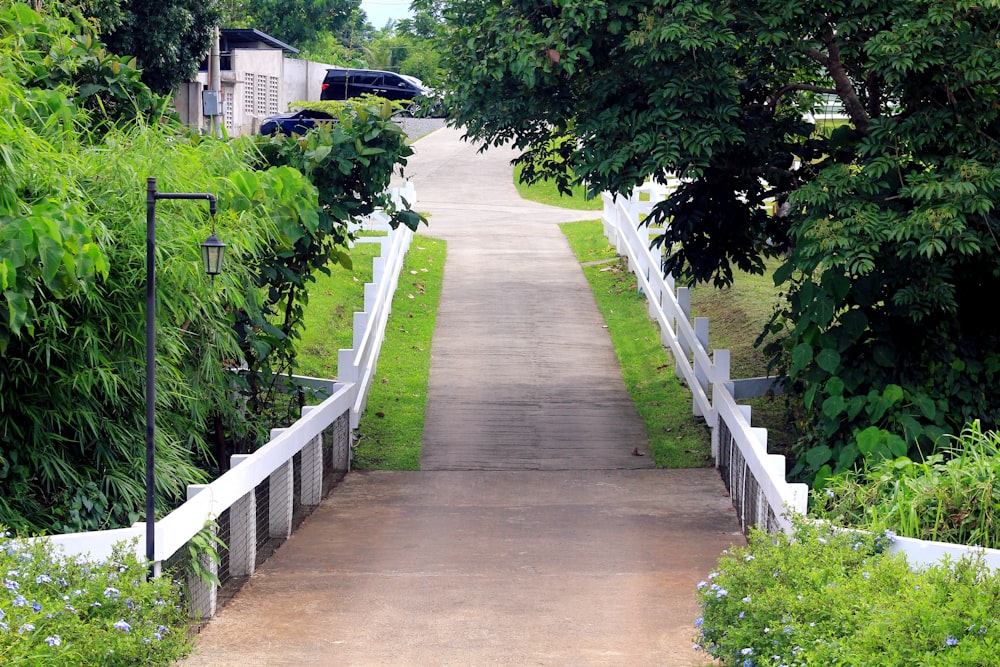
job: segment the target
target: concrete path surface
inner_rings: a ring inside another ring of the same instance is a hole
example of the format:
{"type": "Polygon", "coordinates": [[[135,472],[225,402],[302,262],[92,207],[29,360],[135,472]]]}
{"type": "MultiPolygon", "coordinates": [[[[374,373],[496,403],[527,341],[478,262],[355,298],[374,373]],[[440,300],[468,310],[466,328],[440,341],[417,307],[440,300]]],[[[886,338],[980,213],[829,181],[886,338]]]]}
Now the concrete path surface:
{"type": "Polygon", "coordinates": [[[522,202],[511,184],[510,151],[493,149],[482,155],[447,128],[420,140],[406,173],[415,181],[420,210],[431,213],[429,234],[449,240],[443,290],[434,340],[421,472],[351,473],[201,633],[188,666],[379,665],[702,665],[706,657],[693,651],[696,583],[711,570],[720,551],[743,539],[718,474],[714,469],[651,470],[651,456],[632,457],[632,448],[646,449],[645,431],[625,391],[606,330],[578,265],[555,222],[598,217],[522,202]]]}

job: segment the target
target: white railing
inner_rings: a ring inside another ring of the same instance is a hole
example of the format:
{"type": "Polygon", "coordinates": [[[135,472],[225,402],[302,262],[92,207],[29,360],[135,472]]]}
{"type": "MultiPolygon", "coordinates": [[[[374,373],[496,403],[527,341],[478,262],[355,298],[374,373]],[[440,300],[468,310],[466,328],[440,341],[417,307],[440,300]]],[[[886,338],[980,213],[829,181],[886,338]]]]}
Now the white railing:
{"type": "MultiPolygon", "coordinates": [[[[659,324],[662,344],[674,354],[676,374],[693,390],[693,414],[704,417],[712,432],[712,451],[744,530],[754,526],[773,532],[790,529],[789,512],[805,515],[807,510],[808,488],[805,484],[791,484],[785,481],[785,457],[767,453],[767,429],[751,427],[751,407],[737,404],[737,399],[763,395],[773,386],[774,378],[756,378],[733,380],[729,378],[729,350],[716,350],[709,356],[708,318],[690,318],[690,293],[686,287],[676,287],[672,277],[662,277],[660,254],[650,248],[651,235],[658,233],[640,224],[641,217],[649,213],[653,206],[668,195],[671,187],[646,183],[627,198],[614,198],[605,192],[602,220],[606,237],[627,260],[631,271],[636,275],[640,292],[647,296],[649,315],[659,324]]],[[[995,570],[1000,569],[1000,550],[897,537],[888,547],[888,551],[904,553],[912,564],[932,564],[946,557],[956,560],[971,553],[981,555],[986,565],[995,570]]]]}
{"type": "MultiPolygon", "coordinates": [[[[354,349],[339,351],[337,380],[295,377],[297,383],[319,390],[328,397],[316,406],[302,408],[302,417],[288,428],[272,430],[269,442],[252,454],[231,456],[230,469],[208,485],[190,485],[187,501],[156,522],[154,569],[183,552],[192,538],[205,529],[215,530],[224,523],[225,572],[220,573],[214,560],[202,559],[203,567],[223,579],[251,575],[270,540],[287,538],[291,534],[294,518],[301,510],[319,505],[325,483],[349,470],[351,435],[365,406],[370,382],[376,366],[393,296],[413,232],[402,226],[386,235],[366,240],[381,244],[381,254],[373,259],[373,282],[365,284],[365,311],[354,315],[354,349]]],[[[67,555],[85,555],[95,559],[108,559],[116,545],[125,542],[140,558],[145,556],[145,522],[127,528],[43,537],[58,546],[67,555]]],[[[212,583],[189,575],[187,590],[192,614],[206,619],[215,614],[217,587],[212,583]]],[[[394,198],[404,197],[412,205],[416,198],[411,184],[403,192],[393,191],[394,198]]]]}
{"type": "Polygon", "coordinates": [[[672,277],[663,277],[660,253],[650,249],[651,237],[658,232],[640,224],[640,219],[670,192],[670,188],[652,183],[634,190],[630,198],[615,198],[605,192],[602,220],[606,237],[627,260],[630,269],[636,276],[640,292],[647,297],[649,315],[659,326],[662,345],[670,350],[675,360],[675,373],[683,379],[693,393],[693,415],[704,417],[712,432],[712,453],[723,475],[743,528],[758,525],[772,529],[785,529],[790,526],[785,507],[801,512],[806,512],[808,489],[805,484],[789,484],[784,480],[785,457],[766,453],[766,429],[753,428],[750,424],[750,407],[737,405],[735,395],[762,395],[772,384],[771,378],[730,379],[729,350],[716,350],[710,356],[708,318],[690,318],[690,290],[685,287],[677,287],[672,277]]]}
{"type": "MultiPolygon", "coordinates": [[[[402,224],[395,229],[389,227],[387,218],[382,212],[377,212],[361,223],[360,229],[367,231],[386,231],[386,236],[359,237],[357,241],[381,244],[381,254],[373,260],[373,282],[364,286],[364,312],[354,313],[353,330],[353,348],[338,351],[338,377],[339,381],[355,383],[357,387],[356,397],[351,413],[351,428],[357,428],[360,416],[364,411],[385,333],[386,322],[391,310],[392,299],[396,289],[403,262],[413,237],[413,232],[402,224]]],[[[414,205],[416,198],[412,183],[408,182],[403,188],[394,189],[392,195],[397,206],[414,205]]]]}

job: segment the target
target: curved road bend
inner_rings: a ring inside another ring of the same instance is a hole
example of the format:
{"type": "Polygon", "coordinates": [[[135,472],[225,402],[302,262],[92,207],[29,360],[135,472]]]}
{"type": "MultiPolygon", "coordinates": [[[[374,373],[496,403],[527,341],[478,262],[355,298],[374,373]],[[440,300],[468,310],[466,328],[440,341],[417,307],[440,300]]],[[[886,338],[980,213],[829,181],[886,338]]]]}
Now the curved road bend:
{"type": "Polygon", "coordinates": [[[676,667],[705,664],[706,656],[693,651],[696,583],[707,574],[721,550],[743,540],[716,470],[654,470],[649,456],[633,457],[630,450],[646,448],[645,430],[626,393],[607,332],[580,269],[556,223],[598,216],[520,201],[511,182],[510,151],[493,149],[481,155],[449,128],[420,139],[407,173],[416,183],[419,210],[430,213],[430,227],[419,232],[448,240],[444,285],[434,338],[421,472],[351,473],[201,633],[188,666],[462,665],[653,665],[676,667]]]}

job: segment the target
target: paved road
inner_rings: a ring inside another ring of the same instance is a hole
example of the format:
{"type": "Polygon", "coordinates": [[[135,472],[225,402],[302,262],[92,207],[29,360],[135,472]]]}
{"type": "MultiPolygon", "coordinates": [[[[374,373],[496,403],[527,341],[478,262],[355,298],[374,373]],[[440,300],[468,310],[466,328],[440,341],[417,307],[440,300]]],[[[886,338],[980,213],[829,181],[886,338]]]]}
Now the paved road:
{"type": "Polygon", "coordinates": [[[442,130],[421,139],[407,173],[415,180],[421,210],[431,213],[430,234],[449,240],[443,293],[434,340],[422,471],[352,473],[198,637],[197,652],[185,665],[650,665],[683,666],[705,662],[692,648],[696,583],[712,568],[719,551],[742,539],[718,474],[712,469],[669,471],[649,469],[650,458],[630,456],[632,447],[645,448],[644,429],[625,393],[607,335],[581,273],[555,223],[583,215],[522,202],[511,184],[508,150],[476,154],[453,130],[442,130]]]}
{"type": "Polygon", "coordinates": [[[593,470],[653,467],[651,456],[631,456],[634,448],[644,449],[649,439],[625,388],[609,336],[582,271],[557,223],[573,219],[595,219],[600,213],[568,211],[521,200],[512,182],[509,150],[493,149],[483,156],[458,139],[458,132],[447,128],[420,141],[416,163],[406,171],[415,182],[420,209],[431,212],[428,234],[448,240],[448,251],[438,319],[433,342],[428,407],[421,466],[423,470],[593,470]]]}

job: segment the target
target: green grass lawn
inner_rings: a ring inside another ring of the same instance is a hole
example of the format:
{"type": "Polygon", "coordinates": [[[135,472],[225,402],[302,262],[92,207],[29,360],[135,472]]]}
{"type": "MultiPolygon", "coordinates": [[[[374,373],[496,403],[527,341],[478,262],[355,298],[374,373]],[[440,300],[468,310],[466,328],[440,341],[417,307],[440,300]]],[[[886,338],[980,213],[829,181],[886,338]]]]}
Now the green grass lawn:
{"type": "MultiPolygon", "coordinates": [[[[709,349],[729,349],[731,360],[730,377],[737,379],[768,376],[768,359],[761,349],[754,347],[754,342],[764,330],[776,307],[783,302],[782,292],[773,283],[773,271],[782,263],[775,259],[766,262],[766,270],[762,276],[735,271],[732,287],[720,289],[704,284],[696,286],[692,291],[692,317],[709,317],[709,349]]],[[[789,454],[789,446],[800,436],[795,427],[795,411],[799,409],[796,403],[790,404],[786,397],[781,395],[743,399],[739,402],[752,408],[751,422],[754,426],[767,428],[769,450],[774,453],[789,454]]]]}
{"type": "Polygon", "coordinates": [[[731,354],[731,378],[747,378],[767,375],[767,359],[762,351],[753,347],[754,341],[765,328],[775,309],[782,302],[780,291],[774,286],[772,276],[774,269],[781,265],[777,259],[766,263],[765,274],[758,275],[735,271],[733,286],[720,289],[708,284],[697,285],[691,290],[692,317],[708,317],[710,322],[709,341],[712,349],[729,349],[731,354]]]}
{"type": "Polygon", "coordinates": [[[317,282],[310,288],[308,305],[305,315],[305,327],[299,349],[297,374],[325,378],[334,378],[337,370],[337,350],[352,347],[353,313],[364,309],[363,285],[372,280],[372,258],[378,254],[379,243],[357,243],[350,252],[353,265],[352,270],[338,265],[331,269],[331,276],[317,274],[317,282]]]}
{"type": "Polygon", "coordinates": [[[652,455],[657,466],[675,468],[708,466],[712,463],[709,432],[703,421],[692,416],[692,400],[690,392],[674,375],[672,357],[660,346],[658,328],[646,315],[645,297],[638,295],[636,280],[606,241],[599,221],[566,223],[561,226],[578,258],[608,327],[622,371],[623,379],[638,412],[646,424],[652,455]]]}
{"type": "MultiPolygon", "coordinates": [[[[445,241],[417,235],[404,262],[374,380],[359,428],[354,463],[356,469],[414,470],[418,468],[425,410],[431,343],[440,293],[445,251],[445,241]]],[[[372,257],[378,252],[378,244],[357,243],[352,251],[353,271],[337,266],[329,277],[321,276],[311,291],[306,328],[301,347],[299,373],[321,377],[335,377],[338,349],[351,348],[352,342],[353,312],[363,310],[363,285],[372,278],[372,257]]]]}
{"type": "Polygon", "coordinates": [[[522,184],[519,179],[522,169],[521,165],[516,165],[514,172],[514,183],[521,197],[528,200],[548,205],[577,210],[600,210],[604,207],[600,196],[588,199],[584,188],[580,186],[572,187],[572,197],[560,193],[554,181],[547,180],[530,185],[522,184]]]}
{"type": "Polygon", "coordinates": [[[418,235],[414,239],[406,259],[393,302],[393,309],[387,324],[386,335],[365,412],[361,418],[353,467],[362,469],[418,470],[426,405],[432,339],[440,296],[447,243],[442,240],[418,235]]]}

